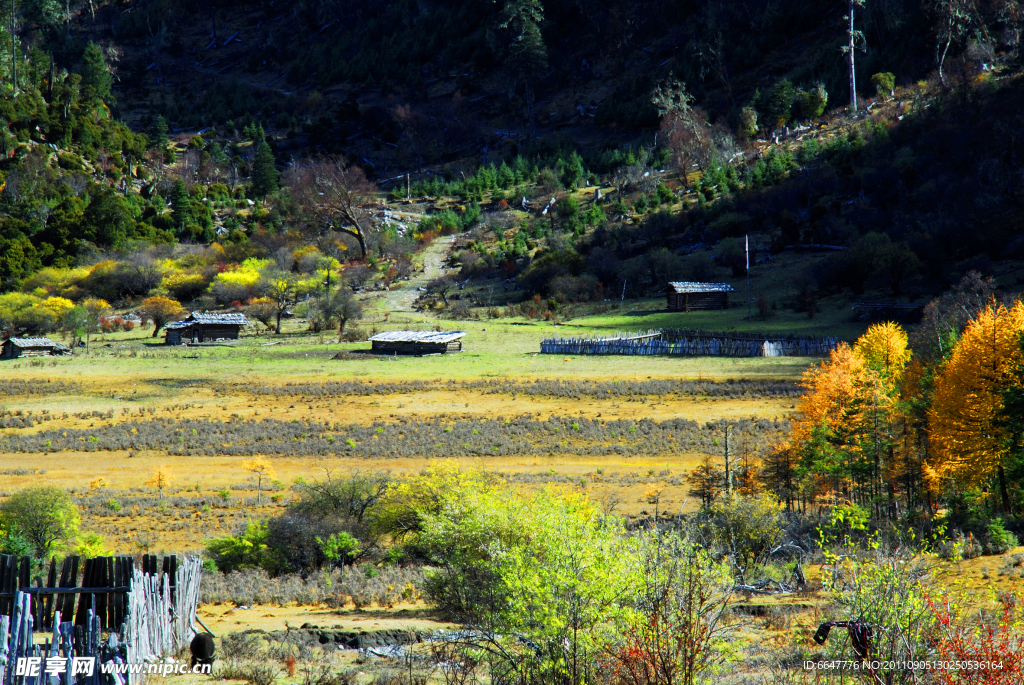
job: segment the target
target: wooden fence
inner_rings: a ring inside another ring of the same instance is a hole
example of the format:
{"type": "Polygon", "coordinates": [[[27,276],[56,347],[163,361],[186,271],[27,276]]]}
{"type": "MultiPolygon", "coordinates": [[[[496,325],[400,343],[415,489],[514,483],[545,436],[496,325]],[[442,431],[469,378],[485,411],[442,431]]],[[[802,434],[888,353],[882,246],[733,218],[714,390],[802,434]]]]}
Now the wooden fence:
{"type": "MultiPolygon", "coordinates": [[[[136,664],[174,653],[189,643],[194,635],[202,567],[201,561],[194,556],[180,561],[176,556],[163,557],[145,555],[140,566],[130,557],[108,557],[88,559],[70,555],[62,562],[58,579],[56,561],[51,561],[45,587],[39,576],[31,583],[32,562],[28,557],[0,555],[0,685],[74,684],[70,671],[55,678],[14,674],[19,657],[66,658],[70,666],[72,655],[79,657],[116,658],[123,651],[125,663],[136,664]],[[46,639],[43,645],[35,644],[34,631],[52,631],[52,640],[46,639]],[[101,630],[111,633],[100,649],[101,630]]],[[[101,685],[98,664],[95,679],[78,679],[78,685],[101,685]]],[[[130,675],[130,682],[138,681],[139,675],[130,675]]]]}
{"type": "Polygon", "coordinates": [[[593,338],[546,339],[541,342],[541,353],[550,354],[611,355],[660,355],[749,357],[770,356],[819,356],[827,354],[841,342],[835,338],[803,338],[780,336],[763,337],[718,335],[691,335],[663,332],[656,337],[652,337],[648,334],[634,334],[622,333],[612,337],[593,338]]]}
{"type": "Polygon", "coordinates": [[[164,656],[175,652],[188,645],[196,633],[195,626],[202,568],[199,557],[191,557],[176,565],[172,573],[165,563],[166,571],[159,573],[149,573],[136,569],[132,584],[129,615],[125,633],[128,644],[128,663],[139,663],[152,656],[164,656]]]}
{"type": "Polygon", "coordinates": [[[42,644],[37,644],[32,593],[17,591],[12,604],[12,616],[0,616],[0,683],[8,685],[101,685],[105,683],[97,663],[102,657],[101,646],[105,647],[108,654],[116,654],[120,646],[116,635],[101,643],[101,619],[93,609],[87,609],[85,624],[80,626],[71,621],[63,621],[60,610],[54,610],[52,636],[44,639],[42,644]],[[37,658],[39,674],[18,674],[19,659],[37,658]],[[92,674],[75,674],[75,658],[94,658],[92,674]],[[51,668],[51,658],[62,666],[52,677],[45,672],[51,668]]]}

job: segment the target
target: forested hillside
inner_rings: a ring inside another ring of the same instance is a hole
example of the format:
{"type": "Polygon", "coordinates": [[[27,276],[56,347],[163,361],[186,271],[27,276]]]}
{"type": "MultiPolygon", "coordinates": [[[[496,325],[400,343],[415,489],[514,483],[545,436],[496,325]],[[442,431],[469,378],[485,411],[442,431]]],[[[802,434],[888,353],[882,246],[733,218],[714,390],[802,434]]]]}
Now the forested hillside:
{"type": "Polygon", "coordinates": [[[314,0],[293,3],[168,0],[75,3],[27,0],[6,8],[0,53],[4,82],[0,136],[0,284],[22,294],[0,307],[6,326],[28,332],[54,317],[26,316],[25,310],[58,295],[69,305],[89,296],[128,306],[149,294],[224,306],[265,297],[270,265],[300,280],[348,266],[348,280],[386,282],[409,275],[414,252],[442,232],[476,230],[456,256],[465,278],[516,280],[516,292],[578,302],[598,298],[607,287],[635,296],[657,293],[667,278],[703,280],[741,274],[739,236],[750,234],[759,258],[797,245],[838,247],[793,276],[779,305],[813,314],[821,298],[847,296],[928,300],[974,268],[985,274],[1011,272],[1024,253],[1019,237],[1020,187],[1018,40],[1024,15],[1012,0],[734,2],[531,0],[433,2],[314,0]],[[413,226],[386,218],[378,204],[407,200],[413,226]],[[224,271],[245,273],[246,288],[215,289],[224,271]],[[850,109],[850,42],[859,99],[850,109]]]}

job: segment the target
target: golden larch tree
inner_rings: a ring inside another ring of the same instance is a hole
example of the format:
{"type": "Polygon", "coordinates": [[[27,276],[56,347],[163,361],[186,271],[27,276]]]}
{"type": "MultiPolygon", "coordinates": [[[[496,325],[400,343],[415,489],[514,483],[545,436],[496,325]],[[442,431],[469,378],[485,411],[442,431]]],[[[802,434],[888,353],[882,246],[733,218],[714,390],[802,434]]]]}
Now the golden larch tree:
{"type": "Polygon", "coordinates": [[[257,480],[258,506],[261,505],[261,497],[262,483],[263,479],[271,479],[276,478],[276,473],[272,465],[267,459],[261,458],[255,459],[243,462],[243,468],[256,476],[257,480]]]}
{"type": "Polygon", "coordinates": [[[158,466],[153,472],[150,478],[146,481],[146,485],[158,489],[159,496],[162,500],[164,490],[169,487],[173,479],[173,475],[170,469],[164,466],[158,466]]]}
{"type": "Polygon", "coordinates": [[[851,413],[870,399],[871,375],[864,358],[846,343],[842,343],[831,352],[829,360],[808,369],[804,374],[800,383],[807,391],[800,399],[797,407],[801,418],[794,425],[792,439],[793,443],[800,443],[810,439],[812,431],[819,426],[837,427],[849,422],[851,413]]]}
{"type": "Polygon", "coordinates": [[[1003,463],[1008,451],[1007,429],[999,424],[999,414],[1003,407],[1003,391],[1015,383],[1013,369],[1022,362],[1019,337],[1024,330],[1024,303],[1018,301],[1009,309],[1002,305],[986,307],[969,323],[951,356],[936,379],[934,399],[929,415],[929,438],[935,455],[933,466],[939,476],[956,478],[974,486],[996,476],[1004,509],[1009,509],[1009,499],[1003,463]]]}
{"type": "Polygon", "coordinates": [[[902,376],[903,372],[911,358],[912,354],[908,346],[908,336],[899,324],[891,322],[873,324],[855,343],[854,351],[862,357],[869,367],[877,371],[886,383],[889,389],[895,388],[902,376]]]}

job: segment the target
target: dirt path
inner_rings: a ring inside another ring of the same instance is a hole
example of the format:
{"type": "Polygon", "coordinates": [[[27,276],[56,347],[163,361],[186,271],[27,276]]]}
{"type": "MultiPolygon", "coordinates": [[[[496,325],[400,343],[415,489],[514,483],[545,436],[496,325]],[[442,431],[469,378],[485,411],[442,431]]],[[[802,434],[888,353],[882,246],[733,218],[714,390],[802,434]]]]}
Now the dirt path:
{"type": "Polygon", "coordinates": [[[444,266],[453,243],[455,236],[447,236],[436,240],[423,252],[423,270],[409,280],[396,284],[397,289],[386,293],[383,304],[386,311],[399,312],[411,312],[415,301],[420,294],[419,288],[424,286],[431,281],[452,271],[444,266]]]}

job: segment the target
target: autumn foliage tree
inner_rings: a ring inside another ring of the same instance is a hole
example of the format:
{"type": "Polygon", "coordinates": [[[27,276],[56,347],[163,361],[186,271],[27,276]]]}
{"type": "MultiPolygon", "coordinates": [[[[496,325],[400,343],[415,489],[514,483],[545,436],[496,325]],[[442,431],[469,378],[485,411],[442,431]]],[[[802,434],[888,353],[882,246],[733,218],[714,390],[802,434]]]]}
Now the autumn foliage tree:
{"type": "Polygon", "coordinates": [[[145,299],[141,304],[140,311],[142,315],[154,323],[154,328],[153,337],[157,336],[160,329],[169,321],[182,315],[185,312],[182,306],[177,300],[161,295],[157,295],[145,299]]]}
{"type": "Polygon", "coordinates": [[[173,474],[170,469],[164,466],[159,466],[153,470],[151,477],[146,481],[146,485],[150,486],[157,489],[160,498],[162,499],[164,490],[169,487],[173,479],[173,474]]]}
{"type": "Polygon", "coordinates": [[[243,462],[243,468],[253,474],[257,480],[257,489],[258,497],[257,506],[261,505],[261,499],[262,487],[264,480],[269,480],[276,477],[276,473],[271,463],[266,458],[259,458],[243,462]]]}
{"type": "Polygon", "coordinates": [[[1011,454],[1011,433],[1001,416],[1004,405],[1004,393],[1021,382],[1015,371],[1024,361],[1019,340],[1024,330],[1024,303],[1018,302],[1008,308],[1002,305],[987,306],[967,326],[953,352],[936,379],[934,398],[929,416],[929,432],[934,454],[933,467],[940,477],[955,478],[958,482],[976,486],[995,481],[1003,511],[1010,511],[1011,505],[1006,467],[1011,454]]]}
{"type": "Polygon", "coordinates": [[[873,506],[877,514],[895,513],[894,492],[891,483],[897,460],[895,425],[899,417],[900,384],[911,355],[906,334],[898,324],[884,323],[872,326],[852,347],[843,343],[831,352],[829,360],[807,370],[801,383],[806,390],[798,405],[800,418],[795,422],[789,445],[780,445],[765,471],[773,489],[788,500],[798,494],[804,500],[818,498],[834,501],[838,498],[873,506]]]}

